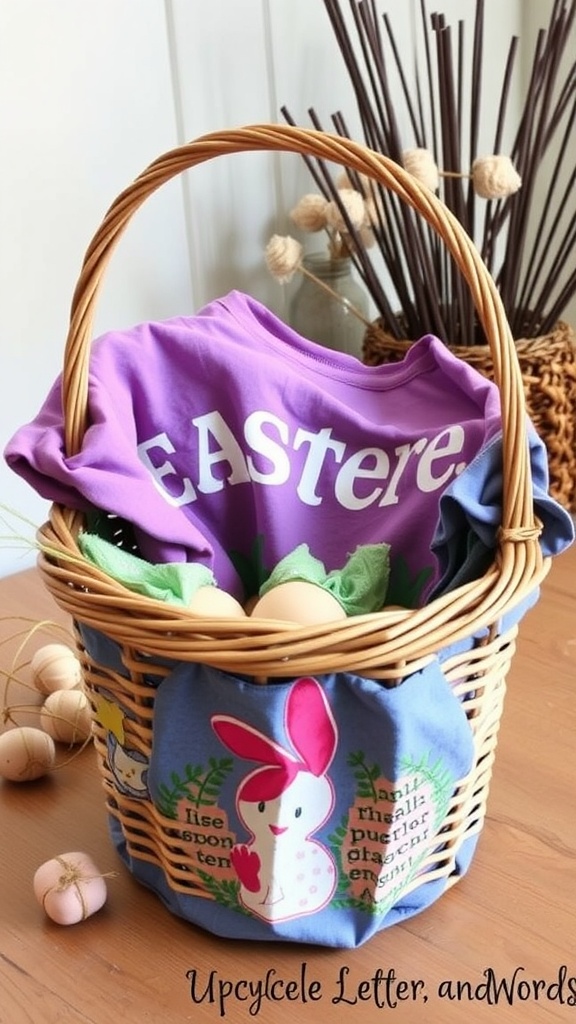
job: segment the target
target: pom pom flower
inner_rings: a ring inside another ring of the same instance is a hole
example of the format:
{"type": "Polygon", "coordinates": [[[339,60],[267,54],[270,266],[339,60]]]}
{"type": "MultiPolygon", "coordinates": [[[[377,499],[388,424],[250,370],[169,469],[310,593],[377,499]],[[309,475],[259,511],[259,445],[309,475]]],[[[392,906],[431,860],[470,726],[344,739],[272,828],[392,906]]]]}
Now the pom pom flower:
{"type": "Polygon", "coordinates": [[[515,193],[520,189],[522,182],[521,178],[508,156],[502,155],[493,155],[476,159],[472,167],[472,179],[475,193],[484,199],[498,199],[505,198],[515,193]]]}
{"type": "Polygon", "coordinates": [[[440,177],[471,178],[475,193],[482,199],[503,199],[517,192],[521,186],[522,181],[509,157],[504,155],[492,155],[476,159],[473,164],[470,175],[454,171],[440,171],[431,152],[423,147],[403,151],[403,164],[406,170],[423,185],[433,191],[438,190],[440,177]]]}
{"type": "Polygon", "coordinates": [[[430,151],[424,148],[415,148],[404,151],[402,156],[404,168],[423,185],[434,192],[438,189],[439,183],[439,171],[433,155],[430,151]]]}
{"type": "MultiPolygon", "coordinates": [[[[335,151],[334,158],[304,156],[318,191],[331,201],[337,188],[358,190],[366,201],[375,197],[378,219],[370,218],[376,252],[368,251],[359,232],[354,235],[353,263],[375,309],[375,324],[369,340],[371,360],[390,359],[393,351],[379,332],[398,340],[414,339],[431,330],[451,348],[485,345],[485,330],[472,290],[462,286],[462,271],[458,263],[441,258],[436,218],[428,219],[436,194],[448,213],[472,240],[491,278],[496,282],[513,338],[528,340],[565,330],[564,316],[576,296],[573,168],[574,164],[574,82],[573,31],[576,1],[531,5],[548,11],[532,41],[513,34],[497,48],[481,42],[500,30],[498,3],[491,15],[481,0],[452,5],[455,14],[438,13],[415,18],[408,46],[401,46],[392,11],[396,7],[399,19],[406,5],[378,0],[329,0],[335,48],[348,75],[356,125],[351,131],[344,110],[331,114],[332,129],[323,126],[318,111],[306,104],[312,127],[364,145],[379,159],[348,158],[343,168],[335,151]],[[384,164],[394,178],[400,164],[402,181],[412,185],[410,198],[389,179],[384,164]],[[496,89],[491,103],[483,95],[486,82],[496,89]],[[528,66],[536,72],[525,77],[528,66]]],[[[288,125],[298,123],[285,104],[281,111],[288,125]]]]}
{"type": "Polygon", "coordinates": [[[290,236],[280,236],[276,234],[270,238],[265,250],[265,259],[269,272],[282,284],[288,284],[296,271],[302,268],[301,262],[303,251],[302,245],[295,239],[290,236]]]}
{"type": "Polygon", "coordinates": [[[324,196],[317,193],[306,193],[299,201],[295,207],[291,210],[290,215],[293,222],[297,227],[306,232],[318,232],[326,227],[326,210],[328,203],[324,196]]]}
{"type": "MultiPolygon", "coordinates": [[[[303,252],[303,247],[298,241],[290,236],[272,235],[265,249],[265,259],[269,272],[282,284],[288,284],[297,271],[301,272],[331,296],[338,303],[344,302],[343,297],[336,292],[324,281],[319,278],[305,266],[302,260],[303,252]]],[[[354,306],[347,302],[347,308],[369,328],[370,322],[354,306]]]]}
{"type": "Polygon", "coordinates": [[[357,191],[353,189],[341,189],[338,194],[339,202],[333,200],[327,203],[325,213],[326,225],[341,234],[346,234],[348,230],[348,221],[355,230],[360,230],[367,222],[367,212],[364,197],[357,191]]]}
{"type": "Polygon", "coordinates": [[[316,233],[324,229],[328,238],[328,252],[332,259],[348,256],[358,242],[363,247],[369,247],[374,241],[371,227],[376,221],[375,203],[368,186],[365,194],[352,187],[348,177],[345,173],[341,178],[344,187],[337,189],[335,196],[330,201],[319,193],[305,193],[290,212],[290,217],[297,228],[306,233],[316,233]]]}
{"type": "Polygon", "coordinates": [[[359,191],[365,199],[372,195],[374,184],[374,180],[367,175],[361,172],[357,172],[354,176],[354,181],[347,170],[342,170],[336,178],[336,185],[339,190],[354,190],[359,191]]]}
{"type": "MultiPolygon", "coordinates": [[[[290,211],[290,220],[303,232],[314,233],[324,230],[327,234],[329,259],[334,260],[349,256],[355,245],[367,248],[374,244],[374,226],[381,223],[368,178],[364,175],[367,190],[365,194],[354,188],[347,174],[343,172],[340,178],[343,187],[338,189],[330,200],[318,193],[305,193],[290,211]]],[[[296,272],[304,274],[340,304],[345,302],[349,311],[369,327],[370,323],[361,312],[312,272],[303,262],[303,245],[290,235],[282,236],[274,234],[270,239],[265,249],[265,262],[270,273],[282,284],[288,284],[296,272]]]]}

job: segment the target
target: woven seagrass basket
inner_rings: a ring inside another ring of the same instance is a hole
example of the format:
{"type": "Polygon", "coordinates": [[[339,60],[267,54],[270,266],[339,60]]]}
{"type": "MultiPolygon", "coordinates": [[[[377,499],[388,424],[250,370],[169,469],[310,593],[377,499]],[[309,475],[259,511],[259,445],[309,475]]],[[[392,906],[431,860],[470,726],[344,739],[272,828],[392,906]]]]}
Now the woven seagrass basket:
{"type": "MultiPolygon", "coordinates": [[[[462,876],[461,851],[477,837],[483,825],[508,669],[515,650],[515,611],[531,599],[549,569],[549,560],[542,557],[534,515],[525,420],[524,390],[515,347],[498,293],[472,242],[441,202],[396,164],[354,142],[320,132],[284,126],[260,125],[210,134],[159,157],[114,202],[89,246],[73,298],[70,328],[64,356],[63,397],[68,455],[80,452],[87,427],[87,385],[92,323],[99,290],[114,247],[134,213],[157,188],[178,174],[212,158],[248,151],[275,151],[309,155],[342,164],[379,181],[417,211],[434,228],[456,262],[471,292],[489,345],[501,398],[503,429],[503,511],[494,558],[486,574],[414,611],[393,609],[323,625],[289,628],[284,624],[248,617],[240,633],[237,619],[209,618],[130,592],[82,557],[76,538],[84,520],[77,512],[55,504],[39,534],[41,576],[56,601],[74,619],[87,690],[93,699],[95,745],[111,822],[130,868],[152,886],[152,875],[162,876],[156,887],[167,904],[185,917],[194,901],[208,908],[200,922],[212,929],[218,907],[187,856],[181,828],[151,800],[137,798],[118,785],[110,763],[110,733],[98,703],[103,693],[124,709],[124,741],[145,763],[153,746],[157,694],[175,666],[195,665],[228,682],[251,679],[261,707],[267,693],[272,701],[287,676],[335,680],[359,676],[379,692],[401,696],[406,678],[413,680],[443,652],[442,669],[470,737],[472,768],[449,789],[442,819],[430,834],[423,832],[417,870],[409,872],[402,889],[403,917],[414,910],[420,890],[438,895],[462,876]],[[101,660],[85,638],[100,636],[101,660]]],[[[273,937],[319,941],[312,930],[292,931],[288,928],[273,937]]],[[[332,944],[351,945],[367,936],[355,936],[328,939],[332,944]]],[[[254,937],[267,938],[266,926],[261,924],[254,937]]],[[[241,925],[249,915],[235,914],[241,925]]]]}
{"type": "MultiPolygon", "coordinates": [[[[576,510],[576,337],[571,326],[561,320],[550,333],[532,338],[515,339],[515,347],[522,376],[527,411],[547,449],[550,480],[550,494],[562,505],[570,511],[576,510]]],[[[364,338],[363,359],[367,366],[402,360],[413,341],[399,340],[387,332],[380,321],[376,321],[367,330],[364,338]]],[[[486,345],[451,346],[451,351],[490,379],[494,379],[494,368],[490,348],[486,345]]]]}

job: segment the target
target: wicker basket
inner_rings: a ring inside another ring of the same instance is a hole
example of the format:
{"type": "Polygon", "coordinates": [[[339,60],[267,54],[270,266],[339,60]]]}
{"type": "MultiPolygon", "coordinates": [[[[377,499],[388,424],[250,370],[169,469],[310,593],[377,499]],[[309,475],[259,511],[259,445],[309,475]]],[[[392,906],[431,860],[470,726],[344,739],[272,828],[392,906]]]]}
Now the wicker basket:
{"type": "Polygon", "coordinates": [[[484,818],[508,668],[512,659],[519,611],[531,602],[550,565],[542,556],[535,525],[524,417],[524,393],[515,348],[498,294],[471,241],[443,204],[390,160],[342,138],[299,128],[264,125],[210,134],[160,157],[116,199],[89,247],[75,292],[64,360],[63,393],[68,454],[80,451],[87,426],[87,381],[92,321],[100,285],[116,242],[136,210],[162,184],[187,169],[215,157],[245,151],[268,150],[306,154],[343,164],[377,179],[423,216],[439,235],[457,263],[471,291],[490,346],[502,402],[504,492],[502,521],[493,562],[484,576],[414,611],[393,610],[351,618],[334,624],[297,628],[249,617],[240,636],[238,620],[206,618],[129,592],[82,557],[76,539],[83,520],[77,512],[55,505],[39,533],[41,574],[52,596],[76,623],[79,648],[94,709],[94,739],[115,841],[131,871],[145,884],[154,887],[172,911],[223,935],[317,942],[342,946],[357,945],[379,929],[428,905],[465,873],[484,818]],[[329,907],[316,916],[325,922],[321,935],[314,928],[314,914],[276,929],[243,913],[220,906],[188,857],[180,828],[150,800],[137,799],[118,784],[110,763],[110,726],[101,710],[102,695],[123,707],[125,742],[145,763],[153,744],[157,695],[175,667],[196,666],[207,678],[245,686],[247,676],[259,702],[276,700],[286,676],[329,681],[335,694],[349,680],[368,679],[374,699],[409,696],[408,679],[418,695],[419,673],[438,663],[470,740],[471,766],[449,790],[442,819],[423,839],[416,867],[407,872],[394,906],[372,908],[372,913],[329,907]],[[268,685],[260,687],[253,679],[265,677],[268,685]]]}
{"type": "MultiPolygon", "coordinates": [[[[570,511],[576,510],[576,337],[570,325],[560,321],[549,334],[527,339],[516,339],[515,344],[524,386],[526,409],[547,449],[550,478],[550,494],[562,505],[570,511]]],[[[378,320],[365,332],[363,358],[368,366],[402,360],[413,341],[399,340],[388,334],[378,320]]],[[[451,347],[454,354],[493,380],[493,363],[489,347],[485,345],[451,347]]]]}

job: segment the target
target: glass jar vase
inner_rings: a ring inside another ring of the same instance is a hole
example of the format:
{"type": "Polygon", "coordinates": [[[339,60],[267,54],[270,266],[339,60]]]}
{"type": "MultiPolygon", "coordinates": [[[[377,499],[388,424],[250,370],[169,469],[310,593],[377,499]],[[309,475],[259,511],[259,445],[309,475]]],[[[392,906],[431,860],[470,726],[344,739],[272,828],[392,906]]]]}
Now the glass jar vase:
{"type": "Polygon", "coordinates": [[[331,258],[322,252],[304,255],[303,262],[304,269],[318,279],[314,280],[302,272],[301,281],[289,304],[289,323],[299,334],[328,348],[350,354],[360,359],[368,314],[368,301],[366,293],[352,275],[352,262],[350,257],[331,258]]]}

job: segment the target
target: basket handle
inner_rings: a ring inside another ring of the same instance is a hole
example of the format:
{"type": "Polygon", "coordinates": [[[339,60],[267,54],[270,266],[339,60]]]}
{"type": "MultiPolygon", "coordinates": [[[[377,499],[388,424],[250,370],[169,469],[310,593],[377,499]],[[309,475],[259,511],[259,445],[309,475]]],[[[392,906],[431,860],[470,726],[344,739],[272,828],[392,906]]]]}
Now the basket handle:
{"type": "Polygon", "coordinates": [[[499,543],[533,541],[540,533],[534,521],[531,474],[525,420],[525,402],[521,374],[514,343],[500,295],[474,244],[456,218],[440,199],[392,160],[356,142],[333,134],[286,125],[264,124],[211,133],[163,154],[148,166],[114,201],[88,247],[72,300],[69,330],[65,348],[62,386],[66,452],[69,456],[79,452],[88,423],[88,372],[93,319],[100,287],[115,247],[132,216],[150,195],[176,175],[214,157],[247,151],[278,151],[306,155],[341,164],[372,177],[420,214],[437,233],[456,262],[468,286],[493,359],[495,381],[500,391],[503,439],[503,512],[499,543]]]}

